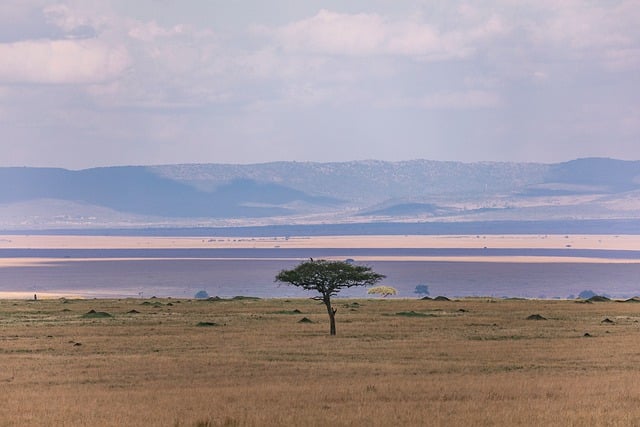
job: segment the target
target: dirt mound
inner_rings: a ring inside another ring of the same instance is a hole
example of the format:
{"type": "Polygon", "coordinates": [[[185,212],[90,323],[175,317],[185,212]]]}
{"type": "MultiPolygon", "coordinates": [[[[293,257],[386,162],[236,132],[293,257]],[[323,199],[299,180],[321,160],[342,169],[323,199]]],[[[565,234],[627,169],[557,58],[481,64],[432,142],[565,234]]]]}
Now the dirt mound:
{"type": "Polygon", "coordinates": [[[106,312],[98,312],[93,309],[81,316],[84,318],[109,318],[113,317],[112,315],[106,312]]]}
{"type": "Polygon", "coordinates": [[[274,312],[274,314],[284,314],[288,315],[297,314],[303,314],[301,313],[303,312],[298,309],[294,309],[292,310],[282,310],[274,312]]]}
{"type": "Polygon", "coordinates": [[[434,301],[451,301],[450,299],[444,296],[438,296],[434,298],[434,301]]]}
{"type": "Polygon", "coordinates": [[[601,323],[610,324],[614,324],[615,322],[608,318],[605,318],[605,319],[601,321],[601,323]]]}
{"type": "Polygon", "coordinates": [[[432,300],[434,299],[428,296],[425,296],[419,299],[424,300],[432,300]]]}
{"type": "Polygon", "coordinates": [[[539,314],[532,314],[525,319],[528,320],[547,320],[547,319],[539,314]]]}
{"type": "Polygon", "coordinates": [[[161,302],[157,301],[151,302],[149,301],[145,301],[141,303],[141,305],[150,306],[158,307],[163,305],[161,302]]]}
{"type": "Polygon", "coordinates": [[[139,314],[140,312],[134,309],[131,310],[126,313],[131,314],[139,314]]]}
{"type": "Polygon", "coordinates": [[[312,323],[314,322],[310,319],[306,317],[304,317],[297,322],[299,323],[312,323]]]}

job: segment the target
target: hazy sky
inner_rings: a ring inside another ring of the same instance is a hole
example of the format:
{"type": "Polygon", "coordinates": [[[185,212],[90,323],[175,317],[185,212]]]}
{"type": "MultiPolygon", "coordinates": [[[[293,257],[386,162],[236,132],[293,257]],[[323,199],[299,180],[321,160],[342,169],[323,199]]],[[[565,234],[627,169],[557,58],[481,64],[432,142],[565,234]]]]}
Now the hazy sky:
{"type": "Polygon", "coordinates": [[[339,161],[362,159],[504,160],[553,162],[591,155],[640,160],[640,1],[506,0],[477,1],[315,0],[1,0],[0,15],[0,165],[81,168],[104,165],[223,162],[248,163],[282,160],[339,161]]]}

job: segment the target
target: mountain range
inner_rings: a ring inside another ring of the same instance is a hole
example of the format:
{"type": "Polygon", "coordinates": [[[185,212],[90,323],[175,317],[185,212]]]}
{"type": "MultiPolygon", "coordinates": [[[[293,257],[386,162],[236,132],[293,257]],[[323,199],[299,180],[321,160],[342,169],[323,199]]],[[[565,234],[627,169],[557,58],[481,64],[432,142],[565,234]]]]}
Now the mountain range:
{"type": "Polygon", "coordinates": [[[379,161],[357,161],[336,163],[284,162],[243,165],[219,164],[192,164],[149,166],[126,166],[71,170],[55,168],[16,167],[0,167],[0,229],[16,229],[106,227],[218,226],[345,223],[392,221],[448,221],[640,219],[640,161],[627,161],[601,158],[587,158],[554,164],[499,162],[464,163],[421,160],[395,162],[379,161]]]}

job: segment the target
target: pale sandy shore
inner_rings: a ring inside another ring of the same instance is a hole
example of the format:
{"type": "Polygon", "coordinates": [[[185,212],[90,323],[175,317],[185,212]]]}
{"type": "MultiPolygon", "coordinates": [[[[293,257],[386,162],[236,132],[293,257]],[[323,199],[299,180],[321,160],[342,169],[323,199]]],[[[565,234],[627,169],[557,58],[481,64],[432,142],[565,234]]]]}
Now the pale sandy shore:
{"type": "Polygon", "coordinates": [[[399,248],[510,248],[557,249],[561,248],[619,250],[640,250],[640,234],[638,235],[451,235],[427,236],[422,235],[390,236],[339,236],[287,237],[235,237],[149,237],[93,236],[0,235],[0,248],[13,249],[21,248],[44,249],[147,249],[210,248],[399,248]]]}
{"type": "MultiPolygon", "coordinates": [[[[456,262],[511,263],[595,263],[620,264],[640,264],[640,259],[580,257],[526,256],[360,256],[356,259],[361,262],[377,261],[456,262]]],[[[302,261],[308,258],[176,258],[47,258],[33,258],[0,258],[0,268],[15,267],[45,267],[58,265],[62,263],[122,261],[144,261],[161,262],[171,260],[196,260],[200,261],[215,260],[273,260],[280,261],[285,260],[302,261]]],[[[343,260],[350,256],[349,255],[324,257],[330,260],[343,260]]]]}
{"type": "MultiPolygon", "coordinates": [[[[26,299],[33,300],[34,294],[33,292],[24,292],[4,291],[0,291],[0,299],[26,299]]],[[[73,296],[74,294],[65,293],[61,292],[51,293],[37,292],[37,299],[57,299],[63,297],[67,299],[82,299],[87,297],[81,296],[73,296]]],[[[77,293],[79,291],[73,291],[77,293]]]]}
{"type": "MultiPolygon", "coordinates": [[[[561,249],[640,250],[640,235],[495,235],[387,236],[336,236],[248,238],[218,237],[132,237],[110,236],[26,236],[0,235],[0,248],[13,249],[180,249],[193,248],[197,249],[212,248],[288,248],[292,249],[315,248],[460,248],[536,249],[561,249]]],[[[462,262],[532,262],[545,263],[553,262],[576,263],[640,263],[640,259],[623,259],[580,257],[522,256],[379,256],[370,255],[357,258],[363,261],[439,261],[462,262]]],[[[88,261],[82,258],[0,258],[0,267],[45,266],[55,263],[88,261]]],[[[99,258],[92,261],[118,261],[124,258],[99,258]]],[[[335,255],[332,259],[343,259],[350,256],[346,251],[344,255],[335,255]]],[[[142,261],[146,258],[135,258],[142,261]]],[[[301,258],[289,258],[295,260],[301,258]]]]}

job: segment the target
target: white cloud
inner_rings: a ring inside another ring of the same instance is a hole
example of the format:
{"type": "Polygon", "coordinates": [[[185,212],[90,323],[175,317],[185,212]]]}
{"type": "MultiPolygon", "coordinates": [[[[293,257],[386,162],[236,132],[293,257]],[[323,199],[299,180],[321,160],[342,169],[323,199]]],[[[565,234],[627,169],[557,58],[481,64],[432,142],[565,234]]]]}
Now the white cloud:
{"type": "MultiPolygon", "coordinates": [[[[471,159],[475,152],[468,140],[492,141],[497,156],[504,158],[529,141],[547,141],[529,152],[545,150],[551,158],[563,141],[580,140],[595,147],[605,133],[607,141],[637,141],[636,70],[640,70],[640,14],[637,0],[595,1],[563,0],[513,0],[424,2],[354,1],[332,2],[332,10],[319,0],[296,2],[277,0],[267,6],[256,1],[237,6],[234,1],[199,7],[189,2],[135,2],[123,0],[0,0],[0,133],[34,146],[56,146],[62,163],[66,152],[85,157],[76,163],[92,163],[91,153],[117,152],[97,145],[112,144],[123,153],[120,161],[114,153],[106,161],[127,163],[135,151],[139,163],[153,157],[154,162],[225,159],[243,161],[250,151],[253,160],[276,159],[282,153],[308,159],[316,155],[344,157],[367,151],[406,157],[430,154],[420,148],[424,141],[442,141],[442,156],[456,158],[455,146],[471,159]],[[576,108],[584,102],[602,103],[599,110],[576,108]],[[255,6],[262,14],[248,14],[246,5],[255,6]],[[73,147],[86,147],[82,155],[73,147]],[[309,146],[321,147],[310,154],[309,146]]],[[[34,157],[44,150],[34,149],[34,157]]]]}
{"type": "Polygon", "coordinates": [[[535,46],[580,61],[594,61],[614,71],[638,68],[637,46],[640,41],[640,9],[637,0],[626,0],[615,2],[586,2],[575,0],[544,2],[538,5],[544,18],[539,20],[527,19],[522,25],[526,30],[535,46]]]}
{"type": "Polygon", "coordinates": [[[460,109],[494,108],[502,106],[503,102],[498,94],[494,92],[474,90],[455,92],[444,93],[440,93],[423,98],[419,105],[425,108],[437,108],[460,109]]]}
{"type": "Polygon", "coordinates": [[[46,19],[64,31],[69,32],[78,27],[91,25],[95,23],[95,19],[90,19],[89,16],[80,13],[76,10],[74,10],[63,4],[55,4],[43,8],[42,12],[46,19]]]}
{"type": "Polygon", "coordinates": [[[544,71],[538,70],[537,70],[532,73],[532,80],[536,82],[542,82],[548,79],[549,77],[548,73],[544,71]]]}
{"type": "Polygon", "coordinates": [[[25,19],[31,18],[32,21],[34,17],[33,11],[42,9],[47,4],[46,0],[5,0],[0,3],[0,23],[6,25],[16,21],[21,22],[25,22],[25,19]]]}
{"type": "Polygon", "coordinates": [[[629,48],[616,48],[608,49],[603,55],[604,64],[606,68],[612,71],[640,70],[640,47],[631,47],[629,48]]]}
{"type": "Polygon", "coordinates": [[[625,22],[629,17],[625,17],[619,7],[608,5],[601,5],[572,1],[556,2],[555,6],[545,8],[546,18],[530,27],[535,40],[542,43],[553,43],[579,49],[590,48],[590,49],[625,44],[630,41],[628,35],[625,34],[625,22]]]}
{"type": "Polygon", "coordinates": [[[266,34],[271,33],[285,52],[299,54],[362,55],[406,55],[423,57],[439,60],[466,57],[474,51],[475,44],[506,33],[508,29],[497,15],[492,15],[487,19],[464,29],[444,31],[419,19],[410,17],[405,19],[392,21],[379,14],[343,14],[321,9],[314,17],[297,21],[272,30],[262,29],[266,34]]]}
{"type": "Polygon", "coordinates": [[[148,23],[141,25],[131,29],[128,34],[132,38],[148,42],[152,41],[159,37],[170,37],[174,35],[182,33],[182,25],[177,25],[171,29],[166,29],[161,27],[152,21],[148,23]]]}
{"type": "MultiPolygon", "coordinates": [[[[180,24],[175,25],[169,28],[162,27],[154,21],[144,22],[135,23],[128,32],[129,37],[138,40],[146,42],[153,42],[158,39],[185,36],[189,37],[198,36],[198,32],[187,26],[180,24]]],[[[202,31],[201,35],[212,35],[212,32],[202,31]]]]}
{"type": "Polygon", "coordinates": [[[126,49],[120,46],[111,46],[96,40],[37,40],[0,44],[0,74],[0,83],[82,84],[103,82],[116,78],[122,74],[130,64],[130,59],[126,49]]]}
{"type": "Polygon", "coordinates": [[[318,14],[310,18],[291,23],[275,30],[275,38],[287,52],[306,53],[352,54],[368,54],[376,52],[384,40],[384,22],[379,16],[371,14],[344,15],[325,10],[321,10],[318,14]]]}
{"type": "Polygon", "coordinates": [[[431,109],[454,110],[497,108],[503,106],[504,102],[499,94],[495,92],[482,90],[464,90],[460,91],[438,92],[416,97],[390,97],[381,101],[380,107],[393,108],[412,108],[431,109]]]}
{"type": "Polygon", "coordinates": [[[188,26],[178,24],[174,26],[164,27],[153,21],[145,22],[130,20],[120,30],[124,36],[121,40],[133,57],[131,65],[121,79],[108,85],[94,85],[88,90],[98,104],[109,107],[157,108],[161,109],[176,108],[195,108],[226,99],[231,88],[229,83],[239,79],[233,73],[230,53],[219,47],[215,35],[211,32],[197,30],[188,26]]]}

